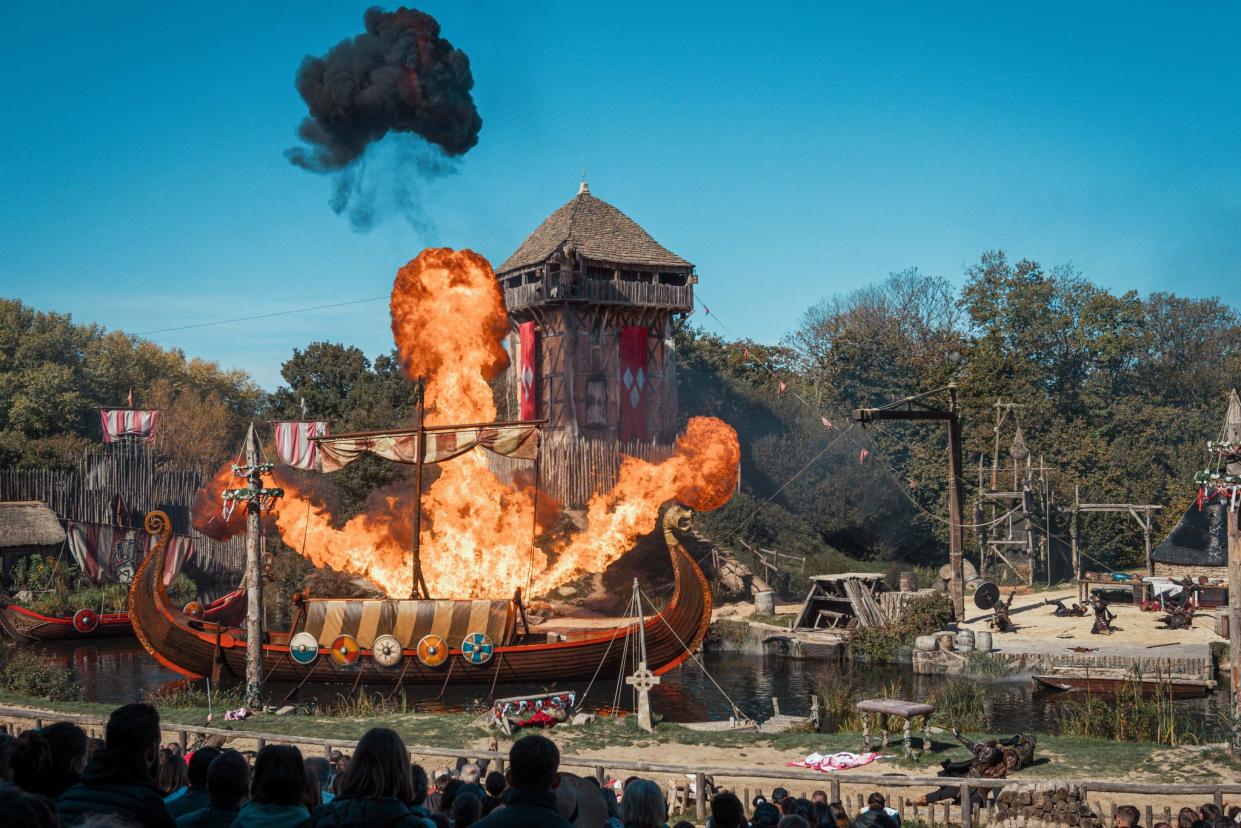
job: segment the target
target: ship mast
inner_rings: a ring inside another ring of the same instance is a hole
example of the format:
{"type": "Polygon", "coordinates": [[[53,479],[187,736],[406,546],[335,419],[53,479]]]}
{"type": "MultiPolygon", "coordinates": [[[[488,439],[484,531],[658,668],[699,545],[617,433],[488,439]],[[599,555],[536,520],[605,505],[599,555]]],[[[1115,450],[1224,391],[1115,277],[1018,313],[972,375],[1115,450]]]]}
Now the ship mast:
{"type": "Polygon", "coordinates": [[[427,588],[421,565],[420,545],[422,481],[425,453],[426,432],[424,427],[425,413],[425,379],[420,377],[415,384],[417,397],[415,415],[416,441],[414,471],[414,504],[412,518],[412,579],[410,599],[429,599],[430,595],[427,588]]]}

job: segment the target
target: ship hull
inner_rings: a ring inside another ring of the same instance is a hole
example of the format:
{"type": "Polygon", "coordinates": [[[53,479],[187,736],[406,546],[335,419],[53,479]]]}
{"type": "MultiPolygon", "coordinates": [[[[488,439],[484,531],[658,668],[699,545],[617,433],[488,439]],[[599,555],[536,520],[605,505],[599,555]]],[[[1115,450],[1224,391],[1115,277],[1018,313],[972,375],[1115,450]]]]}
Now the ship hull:
{"type": "MultiPolygon", "coordinates": [[[[495,646],[493,657],[484,664],[472,664],[452,645],[446,662],[432,668],[420,661],[414,648],[403,649],[399,664],[389,667],[379,665],[365,648],[354,665],[337,666],[323,647],[312,665],[302,665],[293,660],[286,645],[265,642],[262,648],[262,672],[265,680],[320,683],[365,683],[369,685],[422,685],[522,683],[547,683],[568,680],[617,677],[628,650],[628,669],[633,669],[633,645],[638,635],[638,624],[634,623],[591,633],[575,640],[495,646]]],[[[245,677],[246,645],[244,629],[192,620],[171,606],[155,573],[162,571],[162,545],[157,543],[135,576],[130,592],[130,615],[140,642],[160,663],[188,677],[241,678],[245,677]]],[[[648,668],[658,675],[681,664],[701,643],[711,619],[710,587],[697,564],[672,533],[669,516],[664,519],[664,533],[674,572],[674,593],[665,608],[644,622],[648,668]]]]}
{"type": "MultiPolygon", "coordinates": [[[[107,638],[125,637],[134,635],[129,612],[106,613],[100,615],[97,625],[91,631],[83,632],[75,628],[70,617],[45,615],[13,603],[7,603],[0,607],[0,628],[18,643],[31,643],[43,641],[75,640],[80,641],[107,638]]],[[[208,605],[204,610],[204,619],[225,624],[237,624],[243,618],[245,605],[244,590],[237,590],[208,605]]]]}

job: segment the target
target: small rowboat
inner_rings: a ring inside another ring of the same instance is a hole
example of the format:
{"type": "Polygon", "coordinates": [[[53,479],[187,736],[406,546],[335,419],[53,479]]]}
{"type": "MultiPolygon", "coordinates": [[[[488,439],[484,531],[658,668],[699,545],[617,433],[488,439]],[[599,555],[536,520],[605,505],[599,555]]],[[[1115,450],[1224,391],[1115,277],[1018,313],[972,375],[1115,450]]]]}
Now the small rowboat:
{"type": "MultiPolygon", "coordinates": [[[[0,628],[18,643],[63,640],[79,640],[130,636],[134,634],[129,612],[97,613],[91,610],[80,610],[72,616],[51,616],[42,614],[15,603],[0,602],[0,628]]],[[[225,624],[237,624],[243,618],[246,604],[244,590],[238,589],[202,607],[203,619],[225,624]]]]}
{"type": "Polygon", "coordinates": [[[1101,695],[1114,695],[1138,681],[1144,696],[1154,696],[1161,693],[1168,694],[1174,699],[1205,697],[1211,688],[1210,683],[1182,678],[1148,679],[1137,679],[1134,674],[1123,671],[1102,671],[1077,674],[1053,674],[1032,676],[1037,688],[1061,693],[1087,693],[1101,695]]]}

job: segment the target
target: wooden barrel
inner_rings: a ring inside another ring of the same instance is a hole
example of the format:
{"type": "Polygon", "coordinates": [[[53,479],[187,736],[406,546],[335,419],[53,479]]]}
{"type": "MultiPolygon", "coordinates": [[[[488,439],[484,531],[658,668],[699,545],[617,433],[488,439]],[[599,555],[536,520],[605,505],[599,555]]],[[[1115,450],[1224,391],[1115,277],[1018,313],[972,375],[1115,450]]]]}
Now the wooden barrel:
{"type": "Polygon", "coordinates": [[[756,613],[760,615],[775,615],[775,591],[768,590],[763,591],[755,592],[754,599],[756,613]]]}
{"type": "Polygon", "coordinates": [[[916,589],[916,574],[912,571],[902,571],[899,575],[899,591],[904,592],[914,592],[916,589]]]}
{"type": "Polygon", "coordinates": [[[968,629],[962,629],[956,633],[955,640],[955,650],[958,652],[969,652],[974,650],[975,646],[975,635],[973,631],[968,629]]]}
{"type": "Polygon", "coordinates": [[[980,631],[975,634],[975,648],[980,652],[990,652],[993,648],[992,632],[988,631],[980,631]]]}
{"type": "Polygon", "coordinates": [[[933,635],[920,635],[915,638],[915,649],[922,651],[934,651],[937,647],[936,637],[933,635]]]}
{"type": "Polygon", "coordinates": [[[955,644],[956,634],[950,631],[942,631],[934,634],[934,636],[937,641],[940,650],[948,651],[953,649],[955,644]]]}

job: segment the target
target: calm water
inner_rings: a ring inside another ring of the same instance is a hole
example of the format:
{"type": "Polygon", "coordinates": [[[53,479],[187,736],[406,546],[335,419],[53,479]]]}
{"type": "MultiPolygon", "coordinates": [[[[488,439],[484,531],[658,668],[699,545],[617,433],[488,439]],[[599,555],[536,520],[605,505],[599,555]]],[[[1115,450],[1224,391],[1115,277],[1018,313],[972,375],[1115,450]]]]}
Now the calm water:
{"type": "MultiPolygon", "coordinates": [[[[696,721],[727,718],[731,711],[730,697],[745,714],[762,719],[772,714],[771,696],[778,696],[782,713],[808,714],[810,696],[824,672],[836,676],[842,668],[824,663],[728,653],[707,653],[703,662],[712,678],[691,662],[665,676],[653,693],[653,707],[671,721],[696,721]]],[[[119,639],[92,644],[61,642],[30,645],[73,669],[89,700],[122,703],[134,700],[142,690],[180,679],[176,674],[155,663],[134,639],[119,639]]],[[[1054,732],[1063,694],[1036,692],[1028,678],[986,682],[988,729],[1000,734],[1026,730],[1054,732]]],[[[914,675],[908,665],[879,666],[859,665],[854,674],[862,693],[872,695],[898,681],[906,698],[925,699],[944,681],[943,677],[914,675]]],[[[442,699],[436,699],[440,688],[416,687],[408,689],[408,699],[423,710],[464,709],[487,704],[490,687],[486,685],[463,685],[447,688],[442,699]]],[[[1228,706],[1228,694],[1222,689],[1206,697],[1176,702],[1208,731],[1228,706]]],[[[596,682],[583,700],[587,710],[611,704],[616,697],[616,682],[596,682]]],[[[304,687],[299,698],[327,702],[351,689],[348,685],[304,687]]],[[[508,684],[497,687],[496,695],[507,696],[538,692],[550,687],[508,684]]],[[[269,697],[279,701],[292,686],[269,686],[269,697]]],[[[586,689],[584,681],[552,687],[575,690],[580,694],[586,689]]],[[[627,687],[619,698],[622,706],[631,706],[627,687]]]]}

